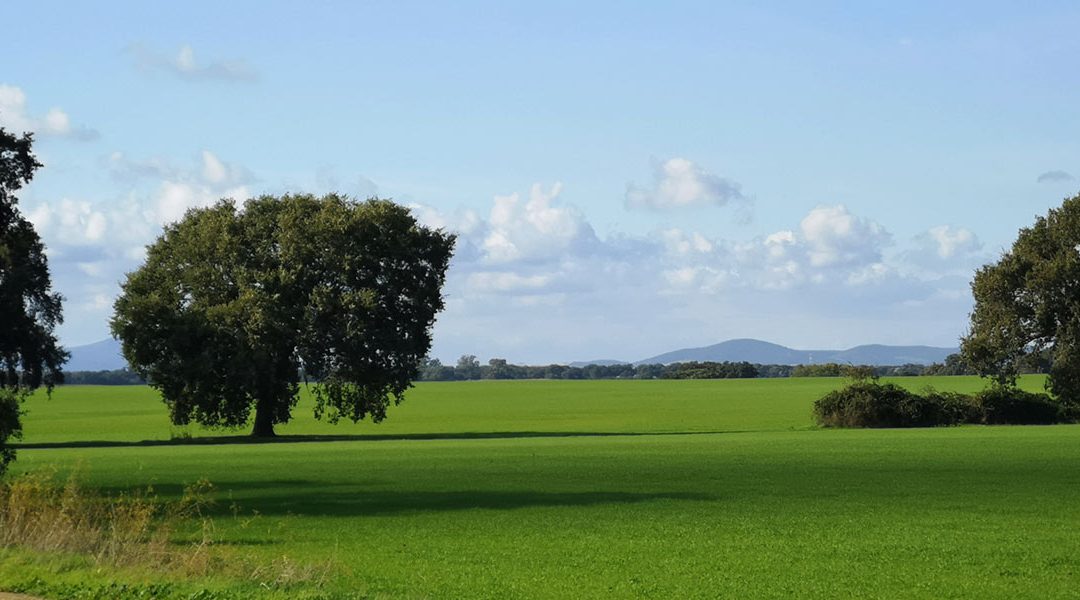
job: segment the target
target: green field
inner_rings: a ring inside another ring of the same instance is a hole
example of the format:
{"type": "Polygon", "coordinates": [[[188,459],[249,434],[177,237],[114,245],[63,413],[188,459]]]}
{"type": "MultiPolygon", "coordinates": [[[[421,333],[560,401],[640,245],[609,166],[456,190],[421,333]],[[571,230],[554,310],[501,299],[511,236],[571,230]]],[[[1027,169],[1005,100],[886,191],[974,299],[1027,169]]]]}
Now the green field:
{"type": "MultiPolygon", "coordinates": [[[[227,432],[171,428],[157,396],[148,388],[72,387],[30,401],[16,471],[80,466],[85,484],[112,492],[152,487],[164,497],[176,496],[185,484],[206,477],[218,487],[216,537],[224,550],[269,562],[284,556],[299,563],[329,565],[322,587],[329,594],[422,598],[715,597],[1041,598],[1077,596],[1080,573],[1080,426],[950,428],[902,430],[823,430],[812,427],[809,407],[816,398],[841,383],[834,379],[696,381],[540,381],[419,384],[383,424],[329,425],[313,421],[306,400],[278,443],[240,443],[227,432]]],[[[0,588],[42,573],[59,581],[145,580],[153,576],[66,565],[65,572],[19,553],[0,554],[0,588]]],[[[970,392],[983,386],[978,378],[901,378],[903,385],[970,392]]],[[[1023,385],[1039,390],[1042,380],[1028,377],[1023,385]]]]}

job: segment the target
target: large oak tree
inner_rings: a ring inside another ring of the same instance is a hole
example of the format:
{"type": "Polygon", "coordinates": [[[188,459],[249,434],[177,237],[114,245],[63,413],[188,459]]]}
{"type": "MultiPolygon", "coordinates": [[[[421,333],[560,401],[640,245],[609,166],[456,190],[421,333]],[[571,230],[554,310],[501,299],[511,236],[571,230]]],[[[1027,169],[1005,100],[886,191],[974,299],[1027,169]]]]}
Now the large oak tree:
{"type": "Polygon", "coordinates": [[[962,340],[962,353],[965,361],[985,376],[992,376],[1002,385],[1012,385],[1020,371],[1049,355],[1051,366],[1046,386],[1061,402],[1074,407],[1080,406],[1080,195],[1065,200],[1061,207],[1050,210],[1046,216],[1037,218],[1032,226],[1021,229],[1015,243],[996,263],[984,266],[977,272],[972,284],[975,306],[971,315],[970,333],[962,340]]]}
{"type": "Polygon", "coordinates": [[[400,402],[431,345],[430,329],[443,304],[441,290],[455,240],[453,235],[418,225],[408,209],[387,200],[354,201],[341,196],[288,195],[250,200],[240,208],[226,200],[208,208],[191,210],[148,247],[145,265],[127,276],[110,325],[133,369],[160,391],[177,425],[195,421],[209,426],[241,426],[254,414],[253,436],[273,436],[275,425],[289,420],[303,379],[313,381],[317,417],[382,420],[391,401],[400,402]]]}
{"type": "Polygon", "coordinates": [[[14,457],[14,450],[4,445],[7,440],[20,434],[20,403],[35,389],[43,385],[50,389],[62,379],[61,367],[67,355],[58,344],[54,332],[55,327],[62,322],[62,297],[52,290],[49,268],[43,245],[33,226],[19,211],[15,192],[31,181],[35,171],[42,166],[32,153],[32,134],[17,136],[0,128],[0,474],[14,457]]]}

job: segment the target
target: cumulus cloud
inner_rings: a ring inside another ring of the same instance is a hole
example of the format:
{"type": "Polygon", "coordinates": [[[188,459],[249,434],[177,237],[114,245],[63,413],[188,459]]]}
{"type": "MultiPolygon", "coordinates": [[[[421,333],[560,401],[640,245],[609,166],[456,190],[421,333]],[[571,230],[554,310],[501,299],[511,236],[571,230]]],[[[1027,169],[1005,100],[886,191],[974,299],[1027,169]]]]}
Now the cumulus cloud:
{"type": "Polygon", "coordinates": [[[223,198],[243,200],[251,196],[248,184],[256,180],[254,175],[243,166],[224,161],[211,151],[203,149],[192,164],[181,167],[164,158],[133,159],[119,152],[112,153],[105,161],[110,173],[115,179],[134,183],[140,180],[151,180],[159,182],[152,201],[146,208],[155,224],[163,224],[178,220],[188,209],[208,206],[223,198]]]}
{"type": "Polygon", "coordinates": [[[652,187],[641,187],[632,183],[627,185],[625,203],[628,208],[647,208],[661,210],[700,206],[723,206],[735,201],[745,202],[749,199],[742,194],[740,183],[710,173],[688,159],[676,157],[662,162],[655,160],[652,187]]]}
{"type": "Polygon", "coordinates": [[[545,192],[540,184],[533,184],[527,200],[516,193],[504,196],[496,196],[487,223],[486,233],[480,243],[485,263],[504,263],[514,261],[534,261],[557,258],[571,251],[579,253],[588,251],[596,241],[595,233],[580,211],[573,207],[558,205],[557,198],[563,187],[558,182],[545,192]]]}
{"type": "Polygon", "coordinates": [[[930,228],[927,232],[920,235],[917,239],[926,249],[931,250],[939,259],[949,259],[977,252],[983,247],[975,234],[966,228],[958,228],[947,225],[943,225],[930,228]]]}
{"type": "Polygon", "coordinates": [[[941,225],[932,227],[913,238],[911,246],[898,257],[898,261],[904,270],[913,276],[924,279],[935,279],[947,275],[961,276],[967,278],[976,267],[987,262],[992,258],[974,232],[966,228],[949,225],[941,225]]]}
{"type": "Polygon", "coordinates": [[[139,69],[150,72],[154,71],[165,72],[189,81],[207,81],[212,80],[234,82],[255,82],[259,77],[255,69],[245,61],[237,59],[203,62],[197,59],[194,49],[189,45],[182,45],[175,54],[166,54],[141,45],[134,45],[130,50],[139,69]]]}
{"type": "Polygon", "coordinates": [[[670,348],[743,336],[777,339],[795,323],[828,343],[841,331],[853,343],[952,343],[940,337],[951,322],[958,332],[970,307],[965,277],[954,274],[955,265],[980,247],[972,232],[958,227],[933,228],[895,252],[893,237],[882,225],[841,205],[816,206],[784,228],[752,239],[721,239],[693,229],[665,228],[643,235],[620,234],[598,237],[580,211],[557,202],[559,187],[534,186],[528,198],[516,195],[494,197],[490,212],[460,209],[451,213],[414,205],[414,212],[422,222],[459,233],[459,247],[447,283],[447,310],[436,329],[436,356],[452,358],[456,352],[483,353],[524,361],[578,358],[583,347],[591,355],[633,359],[670,348]],[[907,266],[906,253],[931,247],[936,261],[915,273],[907,266]],[[894,330],[896,322],[914,323],[896,338],[867,337],[869,331],[894,330]],[[693,343],[678,337],[696,334],[693,343]]]}
{"type": "Polygon", "coordinates": [[[88,202],[64,198],[56,203],[42,202],[29,211],[26,216],[40,235],[61,240],[65,246],[79,246],[99,243],[104,240],[108,229],[108,220],[104,212],[96,209],[88,202]]]}
{"type": "Polygon", "coordinates": [[[800,223],[802,237],[809,251],[810,264],[814,266],[827,266],[841,264],[863,264],[880,260],[882,248],[890,243],[892,237],[884,228],[875,222],[854,216],[844,205],[823,206],[814,207],[800,223]]]}
{"type": "Polygon", "coordinates": [[[534,184],[527,200],[516,194],[495,197],[487,219],[470,209],[448,214],[428,206],[412,205],[420,222],[460,234],[451,285],[463,296],[488,295],[545,295],[640,286],[652,294],[715,294],[725,290],[787,290],[806,285],[869,286],[899,274],[885,263],[882,253],[892,242],[891,234],[874,221],[854,215],[843,205],[819,206],[809,211],[796,227],[746,241],[714,239],[700,232],[668,227],[644,236],[617,235],[601,240],[579,210],[556,202],[562,187],[557,184],[548,189],[534,184]]]}
{"type": "Polygon", "coordinates": [[[243,166],[223,161],[211,151],[203,149],[189,166],[180,166],[162,157],[154,157],[143,159],[133,159],[121,152],[114,152],[107,157],[105,164],[113,178],[122,181],[135,181],[141,179],[161,179],[191,181],[199,181],[212,186],[233,186],[246,184],[255,181],[254,175],[243,166]]]}
{"type": "Polygon", "coordinates": [[[29,110],[26,95],[22,89],[13,85],[0,84],[0,126],[17,134],[31,132],[42,136],[61,137],[83,141],[98,139],[99,135],[95,130],[82,126],[75,126],[66,112],[56,107],[49,109],[43,116],[33,116],[29,110]]]}
{"type": "Polygon", "coordinates": [[[1043,173],[1038,176],[1036,181],[1039,183],[1054,183],[1072,181],[1076,178],[1066,171],[1060,170],[1051,170],[1043,173]]]}

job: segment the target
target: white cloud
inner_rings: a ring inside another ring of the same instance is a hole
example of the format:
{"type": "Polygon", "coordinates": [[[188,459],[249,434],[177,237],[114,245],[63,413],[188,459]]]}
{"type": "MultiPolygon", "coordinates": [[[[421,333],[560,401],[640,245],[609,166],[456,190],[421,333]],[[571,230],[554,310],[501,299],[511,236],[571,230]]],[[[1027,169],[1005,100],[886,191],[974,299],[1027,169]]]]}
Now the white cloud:
{"type": "Polygon", "coordinates": [[[237,82],[250,82],[257,81],[259,77],[255,69],[245,61],[236,59],[205,62],[199,61],[193,48],[189,45],[182,45],[175,54],[165,54],[141,45],[135,45],[129,49],[135,58],[137,67],[145,71],[157,71],[166,72],[186,80],[195,81],[215,80],[237,82]]]}
{"type": "Polygon", "coordinates": [[[857,286],[880,282],[884,280],[890,273],[889,267],[883,263],[877,262],[853,271],[848,274],[846,280],[849,285],[857,286]]]}
{"type": "Polygon", "coordinates": [[[228,199],[238,203],[250,198],[251,194],[247,187],[243,186],[232,188],[218,188],[210,186],[201,186],[183,182],[165,181],[161,185],[157,195],[154,215],[157,222],[163,225],[177,221],[182,218],[189,209],[209,207],[222,199],[228,199]]]}
{"type": "Polygon", "coordinates": [[[496,196],[489,217],[485,234],[479,245],[485,262],[498,263],[557,259],[569,252],[585,252],[596,240],[593,230],[577,208],[558,206],[556,200],[562,189],[561,184],[556,183],[546,192],[538,183],[532,186],[528,200],[523,201],[517,193],[504,196],[496,196]]]}
{"type": "Polygon", "coordinates": [[[675,157],[663,162],[654,162],[653,184],[651,188],[641,187],[628,183],[625,198],[626,207],[634,208],[668,209],[699,206],[722,206],[735,201],[748,201],[741,191],[741,185],[737,182],[709,173],[688,159],[675,157]]]}
{"type": "Polygon", "coordinates": [[[423,226],[451,231],[467,238],[483,234],[486,230],[486,224],[480,215],[471,209],[459,208],[452,214],[447,215],[432,207],[414,203],[410,203],[409,207],[415,217],[423,226]]]}
{"type": "Polygon", "coordinates": [[[77,262],[77,268],[89,277],[100,277],[105,271],[105,265],[103,261],[93,261],[91,262],[77,262]]]}
{"type": "Polygon", "coordinates": [[[533,291],[545,289],[552,281],[552,275],[522,275],[512,272],[479,272],[469,274],[467,284],[472,290],[482,293],[510,293],[524,291],[533,291]]]}
{"type": "Polygon", "coordinates": [[[926,245],[941,259],[947,259],[965,255],[979,251],[983,247],[973,232],[964,228],[955,228],[948,225],[941,225],[930,229],[919,238],[926,245]]]}
{"type": "Polygon", "coordinates": [[[992,259],[991,255],[983,249],[983,245],[976,235],[968,229],[949,225],[940,225],[931,228],[913,238],[911,247],[902,253],[898,257],[905,271],[914,277],[931,280],[947,275],[969,277],[976,267],[992,259]]]}
{"type": "Polygon", "coordinates": [[[86,201],[73,200],[65,198],[56,203],[42,202],[27,212],[27,218],[34,226],[40,236],[61,241],[60,246],[80,246],[97,244],[105,241],[108,228],[108,220],[105,214],[86,201]]]}
{"type": "Polygon", "coordinates": [[[660,236],[668,253],[675,256],[686,256],[711,253],[717,246],[698,232],[687,233],[677,228],[672,228],[660,231],[660,236]]]}
{"type": "Polygon", "coordinates": [[[810,264],[814,266],[847,265],[857,265],[878,260],[881,256],[882,248],[890,243],[892,237],[878,223],[852,215],[844,205],[823,206],[812,209],[800,223],[801,234],[809,251],[810,264]]]}
{"type": "Polygon", "coordinates": [[[142,179],[161,179],[194,183],[214,187],[238,186],[253,182],[255,178],[251,172],[242,166],[223,161],[212,152],[204,148],[194,160],[194,164],[188,167],[180,166],[162,157],[154,157],[143,159],[133,159],[121,152],[113,152],[104,160],[104,164],[114,178],[121,181],[136,181],[142,179]]]}
{"type": "Polygon", "coordinates": [[[248,184],[256,180],[254,175],[243,166],[224,161],[211,151],[203,149],[190,167],[182,167],[162,158],[132,159],[120,152],[114,152],[105,160],[105,164],[114,178],[121,181],[137,182],[141,180],[155,180],[159,182],[150,202],[140,211],[128,206],[126,211],[130,217],[139,212],[157,226],[181,219],[188,209],[209,206],[224,198],[242,201],[252,196],[248,184]]]}
{"type": "Polygon", "coordinates": [[[0,84],[0,126],[18,135],[28,131],[42,136],[63,137],[80,140],[93,140],[100,136],[97,132],[89,128],[73,126],[67,113],[56,107],[52,108],[42,117],[33,117],[29,111],[26,96],[22,89],[13,85],[0,84]]]}

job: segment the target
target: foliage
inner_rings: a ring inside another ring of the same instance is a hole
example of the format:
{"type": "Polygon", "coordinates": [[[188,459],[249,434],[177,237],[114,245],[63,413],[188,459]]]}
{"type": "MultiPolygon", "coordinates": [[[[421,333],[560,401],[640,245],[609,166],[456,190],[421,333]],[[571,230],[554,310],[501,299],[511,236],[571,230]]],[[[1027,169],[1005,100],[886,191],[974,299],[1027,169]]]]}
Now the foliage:
{"type": "Polygon", "coordinates": [[[5,444],[8,440],[21,438],[20,401],[23,395],[17,390],[0,387],[0,474],[4,473],[7,467],[15,457],[15,450],[5,444]]]}
{"type": "Polygon", "coordinates": [[[936,363],[925,367],[922,374],[929,375],[974,375],[978,374],[972,367],[965,362],[963,356],[958,353],[948,355],[943,363],[936,363]]]}
{"type": "Polygon", "coordinates": [[[1015,387],[992,386],[973,394],[939,391],[929,386],[918,394],[891,383],[883,384],[875,380],[857,379],[844,387],[830,392],[816,402],[813,409],[816,422],[823,427],[928,427],[967,424],[1048,424],[1070,421],[1070,417],[1059,404],[1046,395],[1025,391],[1015,387]]]}
{"type": "Polygon", "coordinates": [[[870,380],[859,380],[851,383],[841,389],[830,392],[815,403],[813,409],[815,418],[819,425],[830,427],[907,427],[924,425],[924,408],[919,396],[893,383],[881,383],[870,380]]]}
{"type": "Polygon", "coordinates": [[[44,247],[32,224],[19,212],[15,193],[32,179],[35,171],[42,166],[32,153],[32,134],[16,136],[0,128],[0,475],[15,455],[4,443],[20,431],[18,403],[35,389],[43,385],[49,390],[62,379],[61,366],[68,356],[57,342],[54,330],[62,321],[62,297],[52,290],[47,258],[44,247]]]}
{"type": "Polygon", "coordinates": [[[992,377],[1000,385],[1008,387],[1024,369],[1040,361],[1049,362],[1048,389],[1063,403],[1080,407],[1080,194],[1064,201],[1061,207],[1050,210],[1045,217],[1038,217],[1032,227],[1022,228],[1013,246],[996,263],[984,266],[976,273],[972,286],[975,304],[971,317],[970,332],[962,341],[963,359],[982,375],[992,377]]]}
{"type": "MultiPolygon", "coordinates": [[[[740,362],[722,362],[700,361],[667,364],[627,364],[571,366],[554,364],[537,366],[512,364],[501,358],[491,358],[485,366],[473,355],[465,355],[459,359],[456,365],[444,365],[439,359],[427,358],[422,361],[419,379],[426,381],[458,381],[484,379],[680,379],[764,378],[787,377],[852,377],[854,372],[863,372],[866,377],[874,376],[885,377],[939,375],[970,375],[975,373],[958,361],[960,355],[950,355],[945,364],[928,365],[914,364],[886,366],[852,365],[837,363],[829,363],[810,365],[781,365],[740,362]]],[[[1033,373],[1037,370],[1024,370],[1033,373]]]]}
{"type": "Polygon", "coordinates": [[[984,419],[982,410],[976,400],[975,395],[951,391],[940,391],[931,386],[926,386],[919,394],[923,402],[922,408],[926,426],[944,426],[982,423],[984,419]]]}
{"type": "Polygon", "coordinates": [[[973,399],[979,413],[981,422],[988,424],[1053,424],[1067,419],[1065,408],[1046,395],[1024,391],[1011,386],[1002,386],[994,385],[974,395],[973,399]]]}
{"type": "Polygon", "coordinates": [[[663,377],[673,379],[718,379],[741,378],[756,378],[758,374],[757,367],[747,362],[694,362],[672,364],[673,368],[666,371],[663,377]]]}
{"type": "Polygon", "coordinates": [[[792,377],[842,377],[847,375],[847,365],[836,363],[823,363],[821,364],[799,365],[795,367],[791,374],[792,377]]]}
{"type": "Polygon", "coordinates": [[[69,371],[64,373],[64,385],[146,385],[145,381],[136,372],[126,369],[95,371],[69,371]]]}
{"type": "Polygon", "coordinates": [[[146,263],[126,278],[110,325],[133,369],[162,393],[174,423],[233,427],[245,424],[254,408],[254,435],[273,436],[273,426],[288,421],[297,398],[301,371],[316,382],[316,412],[334,422],[341,418],[383,420],[390,401],[400,402],[430,347],[430,328],[443,303],[441,292],[455,236],[420,226],[407,209],[386,200],[353,201],[340,196],[287,195],[280,197],[265,196],[246,202],[241,210],[228,200],[209,208],[190,210],[181,221],[170,225],[148,249],[146,263]]]}
{"type": "Polygon", "coordinates": [[[625,363],[606,365],[590,364],[582,366],[572,366],[556,364],[532,366],[512,364],[501,358],[491,358],[486,365],[481,365],[474,355],[463,355],[457,362],[456,366],[443,365],[438,359],[424,359],[420,369],[420,379],[427,381],[460,381],[484,379],[509,380],[533,379],[573,380],[618,379],[706,379],[751,378],[762,376],[787,376],[792,367],[778,365],[758,365],[745,362],[722,362],[698,361],[682,363],[641,365],[625,363]]]}

